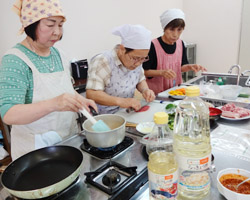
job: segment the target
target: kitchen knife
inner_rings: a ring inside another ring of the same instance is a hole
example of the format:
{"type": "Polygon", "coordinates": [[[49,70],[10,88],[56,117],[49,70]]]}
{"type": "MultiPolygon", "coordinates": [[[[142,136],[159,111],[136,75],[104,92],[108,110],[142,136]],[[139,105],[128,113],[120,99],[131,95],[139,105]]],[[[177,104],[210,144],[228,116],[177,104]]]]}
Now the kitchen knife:
{"type": "MultiPolygon", "coordinates": [[[[141,108],[148,105],[150,102],[146,102],[145,100],[141,100],[140,104],[141,102],[141,108]]],[[[130,112],[136,111],[134,109],[130,107],[131,108],[127,108],[126,111],[128,113],[132,113],[130,112]]]]}

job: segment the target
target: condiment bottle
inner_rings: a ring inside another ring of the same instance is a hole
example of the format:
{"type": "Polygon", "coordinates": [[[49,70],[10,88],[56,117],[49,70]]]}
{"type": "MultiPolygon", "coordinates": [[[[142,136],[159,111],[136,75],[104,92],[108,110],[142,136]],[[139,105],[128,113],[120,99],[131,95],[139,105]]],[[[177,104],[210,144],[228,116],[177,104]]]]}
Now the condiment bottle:
{"type": "Polygon", "coordinates": [[[152,133],[149,137],[149,139],[147,147],[147,151],[149,155],[148,169],[149,187],[149,195],[151,200],[160,198],[163,199],[170,200],[176,199],[178,193],[177,189],[178,181],[178,167],[173,150],[173,145],[172,132],[168,127],[168,114],[164,112],[157,112],[154,116],[155,127],[152,133]]]}
{"type": "Polygon", "coordinates": [[[176,113],[174,127],[174,149],[179,167],[179,182],[178,191],[180,196],[185,198],[192,199],[201,199],[208,194],[210,187],[210,181],[209,170],[211,163],[211,152],[210,137],[209,114],[209,110],[204,101],[199,97],[200,93],[199,87],[195,86],[190,86],[186,88],[186,98],[180,102],[176,109],[176,113]]]}

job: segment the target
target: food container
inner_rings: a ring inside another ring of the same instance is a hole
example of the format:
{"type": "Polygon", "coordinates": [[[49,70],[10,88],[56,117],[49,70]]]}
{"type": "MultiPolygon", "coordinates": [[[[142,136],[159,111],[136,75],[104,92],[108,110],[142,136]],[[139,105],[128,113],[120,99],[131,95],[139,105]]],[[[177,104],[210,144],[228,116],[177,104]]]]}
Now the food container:
{"type": "Polygon", "coordinates": [[[250,172],[246,170],[242,169],[234,168],[226,168],[226,169],[219,171],[218,175],[217,176],[217,187],[219,191],[226,199],[231,200],[249,200],[250,198],[250,194],[243,194],[237,193],[224,187],[220,181],[220,179],[223,175],[228,174],[234,174],[241,175],[246,177],[250,177],[250,172]]]}
{"type": "Polygon", "coordinates": [[[212,119],[216,120],[219,119],[222,113],[222,110],[221,110],[217,108],[209,107],[209,118],[212,119]]]}
{"type": "Polygon", "coordinates": [[[151,133],[154,127],[155,123],[153,122],[141,122],[143,123],[139,123],[136,127],[136,130],[141,133],[146,134],[151,133]]]}
{"type": "Polygon", "coordinates": [[[122,116],[114,114],[102,114],[104,115],[99,115],[94,117],[97,121],[99,120],[103,120],[111,129],[110,131],[100,132],[95,132],[91,127],[93,124],[89,121],[91,120],[86,120],[83,124],[83,128],[85,131],[85,135],[88,142],[90,144],[95,147],[100,148],[106,148],[114,146],[122,142],[125,136],[125,127],[126,121],[122,116]]]}
{"type": "Polygon", "coordinates": [[[238,97],[242,89],[242,87],[238,85],[222,85],[224,86],[220,86],[221,93],[223,97],[223,99],[234,100],[238,97]]]}

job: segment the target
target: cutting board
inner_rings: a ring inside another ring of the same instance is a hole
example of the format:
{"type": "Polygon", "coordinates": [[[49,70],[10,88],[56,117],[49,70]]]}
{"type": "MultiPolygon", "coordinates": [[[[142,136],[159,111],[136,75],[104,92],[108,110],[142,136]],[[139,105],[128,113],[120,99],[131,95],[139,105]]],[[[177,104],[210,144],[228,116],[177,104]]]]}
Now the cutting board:
{"type": "Polygon", "coordinates": [[[142,112],[138,112],[132,111],[129,113],[126,112],[126,109],[122,109],[115,113],[125,118],[127,122],[136,123],[146,122],[150,122],[154,120],[153,119],[154,113],[159,112],[164,112],[167,104],[172,103],[169,101],[162,101],[156,100],[150,103],[147,105],[151,107],[146,111],[142,112]]]}

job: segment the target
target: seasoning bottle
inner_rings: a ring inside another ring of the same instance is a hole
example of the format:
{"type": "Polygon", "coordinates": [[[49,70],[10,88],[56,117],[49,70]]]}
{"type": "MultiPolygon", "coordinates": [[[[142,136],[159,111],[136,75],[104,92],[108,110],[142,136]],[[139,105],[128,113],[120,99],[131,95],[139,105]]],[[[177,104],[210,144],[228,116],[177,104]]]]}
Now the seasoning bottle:
{"type": "Polygon", "coordinates": [[[178,190],[177,192],[178,178],[178,167],[173,150],[173,146],[172,131],[168,127],[168,114],[164,112],[157,112],[154,116],[155,128],[153,129],[153,133],[149,136],[149,140],[147,148],[147,152],[149,153],[148,172],[149,186],[149,192],[150,200],[157,199],[161,199],[172,200],[177,198],[178,190]]]}
{"type": "Polygon", "coordinates": [[[210,189],[210,182],[209,169],[211,165],[211,152],[210,135],[209,116],[209,112],[208,108],[203,100],[199,97],[200,93],[199,87],[195,86],[190,86],[186,88],[186,98],[180,102],[176,109],[175,123],[174,130],[174,150],[179,167],[179,183],[178,190],[180,197],[191,199],[203,199],[203,197],[207,195],[210,189]]]}
{"type": "Polygon", "coordinates": [[[215,83],[218,85],[224,85],[224,83],[221,77],[219,77],[217,82],[215,83]]]}

